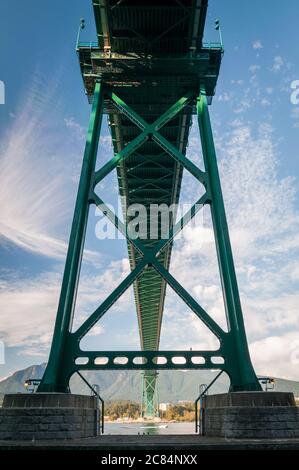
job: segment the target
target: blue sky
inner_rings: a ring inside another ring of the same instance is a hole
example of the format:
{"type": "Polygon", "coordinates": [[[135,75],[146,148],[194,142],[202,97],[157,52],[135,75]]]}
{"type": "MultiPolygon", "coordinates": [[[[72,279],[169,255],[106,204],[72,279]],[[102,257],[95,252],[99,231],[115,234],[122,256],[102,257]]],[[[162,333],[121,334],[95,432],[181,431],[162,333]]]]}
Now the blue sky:
{"type": "MultiPolygon", "coordinates": [[[[3,0],[0,9],[0,78],[6,86],[6,103],[0,106],[0,196],[1,200],[0,237],[0,339],[5,345],[5,364],[0,364],[0,377],[6,376],[15,370],[47,359],[55,316],[90,107],[85,97],[74,47],[80,18],[84,17],[87,23],[81,39],[95,40],[91,1],[83,0],[40,2],[36,0],[14,3],[3,0]]],[[[298,379],[299,343],[299,250],[298,159],[299,107],[291,103],[291,82],[299,78],[299,63],[297,45],[299,41],[298,19],[299,7],[297,0],[286,0],[283,5],[277,0],[242,2],[235,0],[210,0],[205,41],[217,40],[213,21],[220,17],[225,45],[223,64],[211,111],[236,265],[252,358],[259,373],[298,379]]],[[[171,268],[185,287],[192,292],[221,324],[224,317],[209,214],[204,212],[203,227],[186,229],[184,238],[175,244],[171,268]]],[[[101,218],[92,211],[90,221],[76,313],[76,325],[98,305],[128,271],[125,241],[99,241],[95,235],[95,226],[101,218]]],[[[102,349],[138,349],[137,322],[132,292],[128,292],[86,339],[87,346],[102,349]]],[[[214,346],[214,340],[195,317],[169,289],[167,296],[161,342],[161,346],[167,349],[214,346]]],[[[107,202],[117,202],[116,180],[112,174],[99,189],[107,202]]],[[[99,164],[111,156],[109,132],[104,119],[99,156],[99,164]]],[[[200,164],[198,133],[194,122],[188,149],[188,157],[200,164]]],[[[195,182],[186,173],[182,188],[182,202],[191,202],[196,190],[195,182]]]]}

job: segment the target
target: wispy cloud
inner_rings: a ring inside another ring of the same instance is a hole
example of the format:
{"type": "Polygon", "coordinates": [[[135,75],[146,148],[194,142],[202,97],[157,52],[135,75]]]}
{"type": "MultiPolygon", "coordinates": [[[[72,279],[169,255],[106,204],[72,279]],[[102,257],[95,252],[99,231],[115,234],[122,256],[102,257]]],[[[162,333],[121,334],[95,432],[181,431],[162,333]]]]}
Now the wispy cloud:
{"type": "Polygon", "coordinates": [[[64,120],[66,127],[72,130],[72,131],[78,140],[84,140],[86,137],[86,129],[77,122],[74,117],[65,117],[64,120]]]}
{"type": "MultiPolygon", "coordinates": [[[[299,329],[298,305],[299,299],[298,287],[299,273],[297,261],[299,254],[299,214],[295,208],[295,199],[297,182],[292,178],[282,178],[278,172],[279,162],[273,129],[268,124],[262,123],[254,128],[239,120],[234,123],[231,130],[217,134],[217,144],[223,188],[245,319],[254,362],[258,372],[298,379],[298,366],[289,357],[295,347],[294,342],[299,329]],[[286,344],[280,363],[278,360],[279,352],[286,344]],[[263,345],[268,346],[267,353],[263,354],[263,345]],[[291,337],[293,343],[288,342],[291,337]]],[[[211,221],[208,212],[204,216],[204,228],[189,228],[185,237],[174,245],[171,270],[187,290],[195,296],[198,300],[223,327],[225,318],[211,221]]],[[[186,346],[193,348],[208,339],[209,347],[213,344],[203,332],[193,326],[199,322],[194,318],[192,329],[187,317],[188,307],[178,304],[174,296],[169,292],[166,307],[163,330],[171,342],[168,332],[170,327],[171,337],[182,343],[184,337],[186,346]],[[176,311],[176,317],[169,316],[169,311],[176,311]],[[177,322],[179,317],[187,320],[177,322]]],[[[194,136],[189,147],[189,155],[193,160],[199,146],[194,136]]]]}
{"type": "MultiPolygon", "coordinates": [[[[297,289],[299,278],[297,259],[299,254],[299,215],[295,208],[296,182],[291,178],[282,178],[278,170],[279,162],[274,132],[269,124],[262,123],[254,128],[239,119],[234,121],[220,134],[216,131],[216,140],[219,156],[223,187],[244,313],[253,359],[258,372],[298,379],[297,367],[294,361],[296,332],[299,328],[298,305],[299,299],[297,289]],[[282,349],[281,362],[276,359],[282,349]],[[267,355],[263,352],[267,346],[267,355]]],[[[10,346],[23,346],[26,354],[45,353],[50,343],[60,288],[61,274],[51,273],[30,281],[13,281],[4,285],[0,298],[0,305],[2,312],[2,336],[10,346]]],[[[182,284],[224,328],[225,320],[211,221],[207,210],[204,216],[204,227],[186,228],[184,239],[175,242],[171,266],[171,270],[182,284]]],[[[162,330],[161,346],[167,348],[198,348],[215,349],[218,345],[216,339],[168,287],[162,330]]],[[[90,272],[83,273],[79,289],[76,325],[80,323],[108,294],[128,271],[127,261],[109,263],[100,275],[90,272]]],[[[122,328],[126,323],[129,312],[137,325],[132,295],[128,292],[120,301],[118,312],[122,314],[122,328]]],[[[194,126],[188,151],[191,159],[197,162],[199,144],[197,130],[194,126]]],[[[97,326],[89,337],[89,344],[106,330],[105,322],[97,326]]],[[[137,338],[133,336],[116,335],[120,345],[137,338]]],[[[189,178],[186,198],[190,197],[197,189],[189,178]]],[[[112,317],[107,312],[107,321],[112,317]]]]}
{"type": "Polygon", "coordinates": [[[57,232],[68,214],[67,196],[64,187],[66,183],[65,173],[61,172],[62,163],[66,155],[65,151],[53,131],[53,123],[50,119],[48,110],[53,104],[53,100],[56,88],[56,83],[51,84],[44,92],[40,91],[39,77],[37,76],[27,94],[24,104],[17,113],[7,134],[3,136],[0,152],[0,197],[1,201],[0,234],[2,238],[2,244],[6,240],[30,251],[57,258],[65,256],[66,244],[64,240],[57,236],[57,232]],[[61,151],[57,150],[61,146],[61,151]]]}
{"type": "Polygon", "coordinates": [[[256,342],[251,345],[251,350],[253,361],[258,364],[259,370],[268,372],[277,377],[279,377],[298,380],[299,348],[298,332],[296,331],[295,331],[280,335],[271,336],[256,342]]]}
{"type": "MultiPolygon", "coordinates": [[[[41,76],[37,73],[34,77],[31,85],[28,90],[23,104],[14,115],[11,126],[2,139],[0,150],[0,198],[2,202],[0,216],[0,241],[3,246],[8,243],[12,243],[25,250],[56,259],[64,259],[66,253],[68,236],[84,147],[84,142],[78,147],[78,134],[83,141],[84,129],[72,118],[65,120],[66,126],[70,131],[68,136],[65,131],[61,131],[62,111],[57,103],[60,99],[57,95],[57,81],[53,81],[46,86],[41,76]]],[[[88,251],[91,260],[97,262],[98,254],[88,251]]]]}
{"type": "Polygon", "coordinates": [[[258,39],[254,41],[252,45],[253,49],[258,50],[262,49],[263,47],[261,40],[258,39]]]}
{"type": "Polygon", "coordinates": [[[0,291],[1,324],[0,331],[1,338],[7,347],[16,347],[20,348],[21,353],[27,355],[39,355],[43,357],[47,354],[52,335],[59,294],[59,285],[61,280],[61,276],[55,273],[49,273],[34,279],[28,280],[11,279],[3,285],[0,291]]]}
{"type": "Polygon", "coordinates": [[[256,71],[260,70],[261,66],[257,64],[252,64],[251,66],[250,64],[249,70],[251,73],[255,73],[256,71]]]}
{"type": "Polygon", "coordinates": [[[285,62],[284,63],[284,59],[280,56],[275,56],[271,70],[274,72],[279,72],[283,66],[285,62]]]}
{"type": "MultiPolygon", "coordinates": [[[[6,276],[7,280],[1,282],[0,291],[0,306],[1,314],[0,337],[7,347],[17,347],[21,355],[47,357],[51,342],[61,286],[62,272],[54,271],[36,276],[30,279],[18,277],[14,272],[6,276]]],[[[120,279],[127,275],[129,271],[128,261],[124,259],[110,263],[100,272],[82,276],[79,288],[78,302],[76,306],[74,330],[93,312],[116,286],[120,279]]],[[[127,291],[118,301],[113,312],[121,316],[128,311],[132,312],[133,298],[131,291],[127,291]]],[[[89,332],[89,339],[103,334],[105,328],[102,321],[89,332]]]]}
{"type": "MultiPolygon", "coordinates": [[[[243,114],[257,102],[264,106],[268,105],[261,96],[261,89],[254,74],[247,80],[231,80],[242,96],[224,93],[218,97],[223,106],[234,105],[239,118],[215,131],[223,187],[244,313],[253,359],[258,372],[298,379],[296,356],[296,336],[299,328],[298,299],[299,214],[295,207],[297,183],[293,178],[283,178],[278,170],[280,162],[275,131],[267,122],[245,122],[243,114]]],[[[8,203],[2,205],[0,227],[1,238],[33,252],[57,258],[64,257],[66,246],[63,228],[70,225],[70,192],[64,189],[67,183],[64,163],[71,150],[69,142],[65,145],[51,134],[52,124],[43,122],[44,110],[49,108],[47,100],[52,93],[40,94],[36,85],[29,96],[21,113],[16,113],[11,131],[4,139],[1,150],[0,198],[8,203]]],[[[61,274],[53,272],[30,280],[14,279],[3,284],[0,299],[2,315],[1,329],[3,338],[9,346],[24,347],[25,354],[46,353],[50,343],[60,290],[61,274]]],[[[171,266],[172,271],[188,291],[193,294],[221,325],[225,326],[225,319],[211,221],[205,210],[203,228],[186,228],[184,240],[175,242],[171,266]]],[[[215,339],[168,287],[162,331],[162,346],[172,348],[215,348],[215,339]]],[[[83,274],[79,290],[76,322],[81,322],[112,289],[128,269],[126,262],[111,264],[99,275],[93,272],[83,274]]],[[[84,142],[82,126],[71,117],[64,120],[66,128],[75,139],[75,147],[84,142]]],[[[198,163],[200,145],[195,125],[189,143],[189,157],[198,163]]],[[[133,312],[136,321],[134,305],[129,293],[120,299],[123,318],[133,312]]],[[[103,156],[107,159],[111,146],[111,137],[102,136],[101,145],[108,150],[103,156]]],[[[185,193],[187,198],[193,197],[197,190],[190,178],[185,193]]],[[[285,60],[278,56],[274,59],[272,70],[279,71],[285,60]]],[[[119,344],[136,340],[136,336],[126,336],[122,333],[118,335],[119,344]]],[[[265,90],[268,96],[273,95],[274,88],[270,82],[265,90]]],[[[257,51],[264,47],[258,39],[252,46],[257,51]]],[[[92,332],[97,336],[103,332],[105,325],[92,332]]],[[[252,65],[251,74],[257,71],[256,65],[252,65]]]]}

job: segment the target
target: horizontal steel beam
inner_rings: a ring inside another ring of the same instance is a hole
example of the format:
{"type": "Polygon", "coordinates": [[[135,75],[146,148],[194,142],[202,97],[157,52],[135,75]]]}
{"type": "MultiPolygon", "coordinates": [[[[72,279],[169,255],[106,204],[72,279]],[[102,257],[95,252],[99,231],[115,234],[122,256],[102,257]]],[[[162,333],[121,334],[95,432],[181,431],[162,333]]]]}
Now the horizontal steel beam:
{"type": "Polygon", "coordinates": [[[76,370],[83,370],[96,369],[100,370],[115,369],[140,370],[183,369],[225,369],[225,359],[222,350],[220,349],[216,351],[193,351],[191,350],[185,351],[178,350],[166,351],[82,351],[77,353],[74,366],[76,370]]]}

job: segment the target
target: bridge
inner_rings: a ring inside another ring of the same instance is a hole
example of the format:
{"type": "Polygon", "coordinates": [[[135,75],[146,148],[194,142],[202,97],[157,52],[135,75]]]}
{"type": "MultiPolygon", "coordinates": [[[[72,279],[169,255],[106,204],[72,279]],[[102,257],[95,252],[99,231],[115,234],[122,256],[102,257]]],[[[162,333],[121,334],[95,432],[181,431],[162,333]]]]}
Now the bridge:
{"type": "MultiPolygon", "coordinates": [[[[263,392],[250,360],[217,162],[209,111],[214,96],[224,50],[222,43],[207,43],[203,41],[208,1],[204,0],[92,0],[97,36],[97,41],[81,42],[81,33],[85,22],[81,20],[76,47],[85,91],[91,107],[91,112],[54,333],[48,364],[36,393],[7,395],[0,413],[0,439],[28,440],[79,439],[97,436],[99,417],[96,397],[70,394],[69,381],[76,372],[88,384],[81,372],[88,370],[143,370],[143,396],[142,415],[147,418],[155,418],[158,408],[156,392],[159,369],[216,369],[227,374],[230,380],[230,393],[205,397],[202,403],[204,434],[209,437],[222,437],[221,446],[228,446],[227,438],[299,438],[299,412],[292,393],[263,392]],[[72,326],[89,210],[91,206],[98,207],[126,238],[131,272],[74,332],[72,326]],[[205,205],[210,208],[228,329],[223,329],[188,291],[183,287],[169,270],[174,239],[205,205]],[[133,284],[141,349],[132,351],[90,350],[81,350],[80,341],[98,323],[125,291],[133,284]],[[218,339],[220,345],[217,350],[180,351],[159,349],[166,289],[171,288],[218,339]],[[165,234],[165,221],[159,211],[156,219],[152,220],[152,205],[175,208],[180,199],[182,176],[186,170],[197,180],[200,196],[194,205],[179,219],[176,209],[170,211],[165,234]],[[111,171],[116,171],[123,212],[123,222],[97,193],[98,185],[111,171]],[[96,163],[103,114],[108,116],[113,145],[113,157],[96,170],[96,163]],[[204,167],[200,168],[185,156],[191,123],[198,124],[204,167]],[[135,214],[131,209],[137,205],[145,209],[138,225],[144,229],[135,237],[131,229],[135,214]]],[[[106,440],[90,442],[90,446],[118,446],[108,435],[106,440]]],[[[197,436],[193,436],[192,447],[201,448],[197,436]]],[[[175,439],[168,445],[176,449],[180,440],[175,439]]],[[[149,441],[145,439],[139,444],[148,447],[149,441]]],[[[121,448],[131,445],[128,439],[121,448]]]]}
{"type": "MultiPolygon", "coordinates": [[[[97,42],[81,42],[79,30],[77,50],[85,91],[92,108],[83,164],[50,357],[39,391],[67,392],[71,375],[78,370],[97,369],[143,369],[143,415],[153,417],[157,412],[156,385],[158,369],[199,368],[224,370],[231,377],[231,390],[259,390],[260,386],[250,362],[219,177],[208,108],[214,95],[223,53],[223,44],[204,43],[203,38],[208,2],[204,0],[164,1],[114,1],[94,0],[93,5],[97,36],[97,42]],[[75,332],[70,333],[88,215],[89,205],[96,205],[126,237],[131,273],[75,332]],[[211,209],[229,332],[225,332],[169,272],[173,239],[204,205],[209,205],[211,209]],[[158,351],[167,283],[221,341],[218,351],[158,351]],[[141,351],[81,351],[79,342],[125,291],[133,283],[139,331],[141,351]],[[153,204],[175,208],[179,201],[183,171],[189,171],[197,180],[204,193],[182,219],[178,221],[175,209],[169,214],[169,235],[165,237],[162,216],[158,216],[156,224],[156,237],[152,236],[150,209],[153,204]],[[113,213],[97,193],[97,185],[112,171],[116,171],[123,208],[124,223],[113,213]],[[114,150],[113,158],[96,171],[95,164],[103,113],[108,115],[114,150]],[[198,118],[205,169],[200,169],[185,156],[191,123],[194,115],[198,118]],[[130,208],[137,204],[145,208],[146,214],[144,237],[132,238],[128,229],[133,218],[130,208]]],[[[85,28],[82,20],[80,28],[85,28]]]]}

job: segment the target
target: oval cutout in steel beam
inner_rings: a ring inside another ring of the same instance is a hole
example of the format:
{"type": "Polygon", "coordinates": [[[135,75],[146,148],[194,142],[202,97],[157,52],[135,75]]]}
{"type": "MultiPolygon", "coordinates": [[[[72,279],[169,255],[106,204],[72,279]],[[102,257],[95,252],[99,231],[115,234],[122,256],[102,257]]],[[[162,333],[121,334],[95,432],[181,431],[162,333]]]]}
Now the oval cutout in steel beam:
{"type": "Polygon", "coordinates": [[[166,362],[168,362],[166,357],[162,356],[157,356],[152,359],[152,362],[157,365],[164,365],[168,363],[166,362]]]}
{"type": "Polygon", "coordinates": [[[211,358],[211,362],[215,364],[224,364],[224,358],[221,356],[214,356],[211,358]]]}
{"type": "Polygon", "coordinates": [[[88,364],[89,360],[89,358],[87,357],[77,357],[75,361],[75,364],[78,365],[84,365],[88,364]]]}
{"type": "Polygon", "coordinates": [[[127,358],[129,357],[122,356],[118,356],[120,357],[116,357],[113,359],[113,363],[117,365],[125,365],[127,364],[129,359],[127,358]]]}
{"type": "Polygon", "coordinates": [[[136,365],[143,365],[147,364],[148,361],[146,357],[138,356],[137,356],[133,359],[133,363],[136,365]]]}
{"type": "Polygon", "coordinates": [[[191,362],[194,364],[205,364],[206,361],[204,357],[200,356],[194,356],[191,358],[191,362]]]}
{"type": "Polygon", "coordinates": [[[186,364],[186,358],[182,356],[175,356],[171,358],[172,363],[175,364],[186,364]]]}
{"type": "Polygon", "coordinates": [[[109,358],[107,357],[97,357],[96,359],[95,357],[94,364],[97,365],[104,365],[108,364],[109,360],[109,358]]]}

